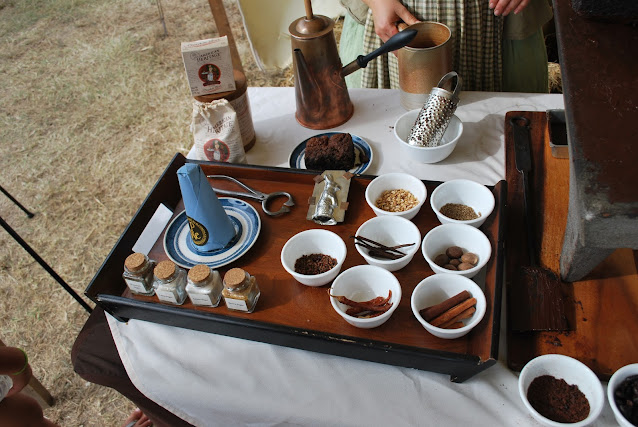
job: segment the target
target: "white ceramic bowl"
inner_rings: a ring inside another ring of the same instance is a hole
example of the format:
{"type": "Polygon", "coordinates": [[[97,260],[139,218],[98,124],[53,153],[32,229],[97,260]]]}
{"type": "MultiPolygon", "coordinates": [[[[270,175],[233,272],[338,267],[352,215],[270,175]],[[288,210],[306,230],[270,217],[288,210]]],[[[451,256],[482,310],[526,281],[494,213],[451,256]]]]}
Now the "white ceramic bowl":
{"type": "Polygon", "coordinates": [[[578,427],[590,424],[599,416],[604,406],[605,398],[601,382],[591,369],[576,359],[567,356],[556,354],[546,354],[535,358],[528,362],[520,372],[518,384],[519,394],[524,404],[534,418],[544,425],[555,427],[578,427]],[[532,381],[536,378],[545,375],[549,375],[562,380],[571,385],[576,385],[588,400],[590,407],[590,412],[587,418],[579,422],[573,423],[563,423],[550,420],[542,415],[532,407],[527,398],[527,391],[532,381]]]}
{"type": "Polygon", "coordinates": [[[369,265],[358,265],[343,271],[334,281],[330,289],[331,303],[336,312],[350,324],[356,327],[366,329],[378,327],[387,321],[399,305],[402,295],[400,283],[392,273],[380,267],[369,265]],[[392,304],[390,309],[377,317],[365,318],[355,317],[345,313],[349,306],[340,303],[333,296],[344,296],[354,301],[366,301],[380,296],[387,297],[391,289],[392,293],[391,300],[392,304]]]}
{"type": "Polygon", "coordinates": [[[471,180],[461,179],[457,179],[441,183],[432,192],[430,198],[430,204],[433,210],[442,224],[449,223],[456,223],[467,224],[476,227],[480,227],[493,211],[495,204],[495,199],[493,193],[486,186],[471,180]],[[453,204],[461,204],[472,208],[480,216],[472,220],[457,220],[446,216],[441,213],[440,209],[448,203],[453,204]]]}
{"type": "Polygon", "coordinates": [[[332,281],[339,273],[346,257],[347,251],[345,243],[341,237],[333,232],[323,229],[309,229],[296,234],[289,239],[284,245],[281,252],[281,262],[285,270],[295,278],[299,282],[305,285],[315,287],[324,285],[332,281]],[[328,255],[336,259],[338,264],[328,271],[314,275],[308,275],[297,273],[294,268],[296,260],[304,255],[316,254],[317,253],[328,255]]]}
{"type": "Polygon", "coordinates": [[[441,161],[448,157],[454,150],[463,132],[463,125],[460,119],[455,115],[452,116],[439,146],[433,147],[421,147],[408,144],[408,140],[411,130],[415,123],[421,109],[415,109],[408,112],[399,117],[395,123],[394,129],[394,133],[404,157],[422,163],[436,163],[441,161]]]}
{"type": "Polygon", "coordinates": [[[486,298],[481,288],[473,281],[463,276],[448,274],[434,274],[421,281],[415,288],[411,297],[411,306],[413,314],[425,329],[432,334],[440,338],[449,339],[453,339],[461,337],[470,332],[482,319],[486,311],[486,298]],[[440,303],[456,295],[466,289],[477,300],[476,305],[476,310],[470,318],[463,320],[466,326],[456,329],[447,329],[434,326],[428,322],[421,316],[420,311],[426,308],[440,303]]]}
{"type": "Polygon", "coordinates": [[[361,245],[355,242],[356,249],[361,254],[368,264],[378,266],[390,271],[396,271],[406,266],[418,251],[421,241],[421,234],[417,226],[411,221],[402,217],[385,215],[374,217],[368,220],[361,225],[356,232],[355,236],[360,237],[364,237],[386,246],[390,247],[403,244],[408,244],[412,243],[412,245],[397,249],[406,255],[398,259],[388,259],[371,256],[368,249],[361,245]]]}
{"type": "Polygon", "coordinates": [[[617,387],[627,378],[634,375],[638,375],[638,362],[633,364],[627,365],[617,370],[611,377],[608,383],[607,392],[607,398],[616,419],[616,420],[621,427],[634,427],[623,415],[620,411],[614,399],[614,393],[617,387]]]}
{"type": "Polygon", "coordinates": [[[396,172],[398,173],[390,173],[378,176],[370,182],[366,188],[365,197],[368,204],[377,216],[386,215],[403,217],[410,220],[414,218],[423,205],[427,197],[427,190],[424,183],[419,179],[409,174],[396,172]],[[393,212],[382,210],[376,206],[377,199],[381,196],[384,191],[393,190],[402,189],[408,191],[414,195],[418,201],[417,206],[407,210],[399,212],[393,212]]]}
{"type": "Polygon", "coordinates": [[[423,256],[430,266],[433,271],[438,274],[445,273],[464,276],[468,278],[474,277],[487,263],[491,256],[492,248],[489,240],[483,232],[477,228],[466,224],[453,224],[449,223],[440,225],[430,230],[424,238],[421,247],[423,256]],[[479,259],[477,264],[471,269],[460,271],[450,270],[436,264],[434,260],[440,254],[444,254],[450,246],[457,246],[463,249],[464,252],[470,252],[476,254],[479,259]]]}

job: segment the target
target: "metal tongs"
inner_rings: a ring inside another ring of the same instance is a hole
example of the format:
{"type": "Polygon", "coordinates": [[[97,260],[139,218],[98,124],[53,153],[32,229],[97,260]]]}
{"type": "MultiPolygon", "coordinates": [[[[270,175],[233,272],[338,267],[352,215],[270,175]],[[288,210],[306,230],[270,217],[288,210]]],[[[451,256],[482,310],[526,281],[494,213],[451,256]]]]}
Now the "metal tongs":
{"type": "Polygon", "coordinates": [[[277,216],[290,211],[290,207],[294,206],[294,201],[292,195],[287,192],[280,192],[264,193],[251,188],[234,178],[226,175],[207,175],[207,178],[212,179],[221,179],[230,181],[235,183],[244,189],[249,192],[243,192],[220,189],[213,186],[212,188],[216,193],[226,195],[240,197],[244,197],[255,200],[261,201],[263,212],[270,216],[277,216]],[[268,205],[271,200],[285,195],[288,199],[278,211],[272,211],[268,209],[268,205]]]}

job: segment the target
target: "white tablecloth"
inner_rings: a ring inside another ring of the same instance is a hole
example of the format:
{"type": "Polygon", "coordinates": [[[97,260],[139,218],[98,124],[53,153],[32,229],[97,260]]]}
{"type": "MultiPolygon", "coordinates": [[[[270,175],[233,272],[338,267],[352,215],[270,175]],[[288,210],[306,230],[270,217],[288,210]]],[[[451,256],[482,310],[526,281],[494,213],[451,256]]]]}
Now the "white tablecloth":
{"type": "MultiPolygon", "coordinates": [[[[496,365],[460,384],[451,383],[445,375],[328,355],[134,320],[124,324],[107,315],[110,328],[123,363],[134,385],[147,396],[182,418],[197,426],[260,425],[329,425],[358,426],[366,425],[493,426],[538,425],[520,401],[517,385],[517,375],[506,368],[504,353],[506,347],[502,331],[500,360],[496,365]]],[[[469,178],[491,186],[505,177],[504,142],[504,116],[507,111],[542,111],[552,108],[564,108],[562,95],[463,92],[456,114],[464,122],[464,134],[450,157],[438,164],[422,165],[400,156],[392,131],[395,120],[405,112],[400,105],[398,90],[357,89],[349,91],[355,107],[355,114],[347,123],[333,130],[350,132],[365,139],[373,150],[373,161],[367,172],[374,175],[394,171],[404,171],[424,179],[443,181],[456,178],[469,178]]],[[[293,88],[248,88],[257,138],[256,146],[247,154],[248,163],[288,167],[289,155],[299,142],[321,131],[303,128],[294,119],[295,101],[293,88]]],[[[596,425],[616,425],[610,408],[607,404],[596,425]]]]}

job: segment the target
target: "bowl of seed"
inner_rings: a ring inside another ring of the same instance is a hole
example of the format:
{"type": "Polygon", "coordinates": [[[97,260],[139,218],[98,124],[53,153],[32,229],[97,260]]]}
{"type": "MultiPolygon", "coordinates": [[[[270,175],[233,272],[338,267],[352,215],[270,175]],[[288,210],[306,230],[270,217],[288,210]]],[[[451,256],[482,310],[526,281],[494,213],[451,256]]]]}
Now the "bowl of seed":
{"type": "Polygon", "coordinates": [[[285,270],[296,280],[304,285],[316,287],[325,285],[333,281],[338,275],[345,260],[347,252],[346,244],[340,236],[333,232],[323,229],[310,229],[298,233],[291,237],[284,245],[281,252],[281,263],[285,270]]]}
{"type": "Polygon", "coordinates": [[[377,177],[370,182],[366,188],[365,195],[366,201],[373,211],[378,216],[386,215],[395,216],[399,216],[411,220],[417,215],[426,200],[427,194],[427,190],[425,184],[419,179],[407,173],[388,173],[377,177]]]}
{"type": "Polygon", "coordinates": [[[486,186],[471,180],[463,179],[457,179],[444,182],[438,185],[431,194],[430,200],[430,204],[437,217],[442,224],[451,223],[457,223],[470,225],[477,228],[481,226],[493,211],[495,204],[495,199],[493,193],[486,186]]]}

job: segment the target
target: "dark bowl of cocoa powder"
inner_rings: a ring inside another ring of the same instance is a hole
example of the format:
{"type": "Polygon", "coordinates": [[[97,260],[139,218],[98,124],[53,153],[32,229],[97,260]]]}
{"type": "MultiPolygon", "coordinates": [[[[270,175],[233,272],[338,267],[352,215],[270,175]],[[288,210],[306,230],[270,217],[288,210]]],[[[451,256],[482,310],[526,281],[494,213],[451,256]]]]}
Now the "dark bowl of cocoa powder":
{"type": "Polygon", "coordinates": [[[578,427],[591,424],[599,417],[604,405],[605,397],[602,385],[595,373],[588,367],[576,359],[567,356],[555,354],[549,354],[537,357],[528,362],[520,372],[519,381],[519,394],[524,404],[535,419],[544,425],[557,427],[562,426],[578,427]]]}

